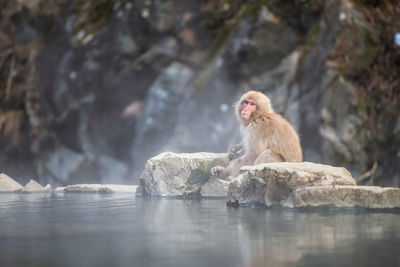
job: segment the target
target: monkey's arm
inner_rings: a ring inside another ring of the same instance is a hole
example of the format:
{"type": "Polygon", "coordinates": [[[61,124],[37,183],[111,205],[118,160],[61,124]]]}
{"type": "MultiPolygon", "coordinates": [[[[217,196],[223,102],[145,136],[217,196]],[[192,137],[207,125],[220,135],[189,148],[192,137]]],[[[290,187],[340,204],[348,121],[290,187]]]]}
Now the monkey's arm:
{"type": "Polygon", "coordinates": [[[240,143],[238,144],[232,145],[228,147],[228,156],[230,161],[232,161],[234,159],[241,157],[245,152],[244,147],[242,143],[240,143]]]}
{"type": "Polygon", "coordinates": [[[251,164],[254,160],[255,159],[250,156],[244,156],[233,160],[229,163],[227,167],[219,166],[212,167],[210,172],[211,176],[212,177],[220,179],[231,180],[239,175],[241,166],[251,165],[251,164]]]}

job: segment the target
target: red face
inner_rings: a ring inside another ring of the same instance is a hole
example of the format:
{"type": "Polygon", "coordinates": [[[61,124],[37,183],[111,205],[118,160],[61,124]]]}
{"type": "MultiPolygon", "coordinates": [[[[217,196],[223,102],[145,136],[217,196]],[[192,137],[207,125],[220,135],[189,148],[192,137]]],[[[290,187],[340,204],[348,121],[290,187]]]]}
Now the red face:
{"type": "Polygon", "coordinates": [[[250,114],[256,110],[256,102],[251,100],[243,100],[241,104],[241,116],[243,119],[247,119],[252,115],[250,114]]]}

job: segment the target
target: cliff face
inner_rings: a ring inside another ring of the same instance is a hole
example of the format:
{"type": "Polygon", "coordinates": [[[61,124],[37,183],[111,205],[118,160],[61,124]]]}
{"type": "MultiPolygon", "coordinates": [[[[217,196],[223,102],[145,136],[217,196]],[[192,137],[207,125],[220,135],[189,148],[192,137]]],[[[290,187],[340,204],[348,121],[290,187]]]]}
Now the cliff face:
{"type": "MultiPolygon", "coordinates": [[[[379,6],[355,6],[347,1],[285,1],[208,1],[123,1],[113,0],[91,1],[71,1],[21,0],[3,2],[0,29],[1,82],[0,123],[0,169],[24,181],[35,175],[42,181],[64,184],[88,182],[128,181],[136,182],[146,160],[162,151],[189,152],[202,151],[223,152],[228,145],[239,140],[238,126],[233,115],[233,104],[243,92],[250,89],[263,91],[270,97],[275,109],[289,119],[298,130],[301,137],[305,160],[344,166],[351,170],[356,177],[372,168],[371,175],[364,182],[400,185],[400,172],[395,167],[398,160],[399,135],[398,116],[390,117],[390,133],[384,145],[368,138],[364,98],[360,97],[360,85],[354,75],[350,76],[345,65],[346,51],[342,45],[349,31],[358,31],[357,20],[364,21],[365,9],[372,10],[383,8],[379,6]],[[377,157],[370,157],[375,151],[384,151],[377,157]]],[[[369,68],[365,62],[358,65],[369,68]]]]}

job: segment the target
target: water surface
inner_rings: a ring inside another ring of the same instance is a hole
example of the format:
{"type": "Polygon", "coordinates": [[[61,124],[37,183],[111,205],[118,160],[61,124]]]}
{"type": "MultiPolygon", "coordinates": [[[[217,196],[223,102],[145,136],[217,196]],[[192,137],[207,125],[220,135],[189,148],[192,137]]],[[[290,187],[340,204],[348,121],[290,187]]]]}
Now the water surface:
{"type": "Polygon", "coordinates": [[[146,199],[129,195],[65,194],[44,195],[40,194],[0,194],[0,266],[262,266],[400,266],[400,215],[395,213],[371,213],[359,210],[311,212],[277,209],[227,208],[223,200],[146,199]]]}

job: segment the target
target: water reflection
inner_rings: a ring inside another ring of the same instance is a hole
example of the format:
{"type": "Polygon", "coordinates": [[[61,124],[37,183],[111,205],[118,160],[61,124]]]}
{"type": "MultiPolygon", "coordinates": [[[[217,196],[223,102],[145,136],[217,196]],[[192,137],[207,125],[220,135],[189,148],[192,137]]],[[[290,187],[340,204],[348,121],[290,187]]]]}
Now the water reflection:
{"type": "Polygon", "coordinates": [[[371,213],[355,211],[337,212],[304,212],[275,209],[271,210],[243,208],[237,209],[227,208],[224,201],[216,200],[202,200],[146,199],[125,195],[72,194],[45,195],[0,195],[0,266],[7,266],[189,266],[377,266],[400,266],[400,215],[393,213],[371,213]]]}

